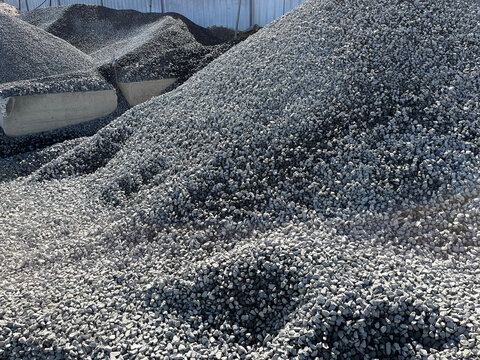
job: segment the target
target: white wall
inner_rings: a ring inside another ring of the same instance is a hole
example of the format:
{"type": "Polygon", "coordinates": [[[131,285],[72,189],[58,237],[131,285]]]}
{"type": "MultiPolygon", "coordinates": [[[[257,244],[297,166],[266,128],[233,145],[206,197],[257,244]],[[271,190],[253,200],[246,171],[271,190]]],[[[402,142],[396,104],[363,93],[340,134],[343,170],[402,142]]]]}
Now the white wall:
{"type": "MultiPolygon", "coordinates": [[[[165,12],[175,12],[180,13],[199,25],[206,27],[214,25],[235,28],[238,6],[240,0],[164,0],[165,12]]],[[[244,30],[250,27],[250,3],[253,2],[253,24],[264,26],[275,19],[299,5],[307,0],[242,0],[239,25],[239,30],[244,30]]],[[[150,0],[103,0],[103,5],[107,7],[118,9],[132,9],[144,12],[150,11],[150,0]]],[[[57,0],[52,0],[52,4],[56,6],[59,1],[61,5],[68,5],[77,3],[97,5],[101,4],[102,0],[57,0]]],[[[5,2],[18,7],[20,1],[21,1],[21,10],[26,12],[26,0],[6,0],[5,2]]],[[[152,0],[152,12],[161,12],[161,0],[152,0]]],[[[34,9],[42,4],[43,0],[28,0],[30,10],[34,9]]],[[[48,7],[51,0],[47,0],[41,7],[48,7]]]]}

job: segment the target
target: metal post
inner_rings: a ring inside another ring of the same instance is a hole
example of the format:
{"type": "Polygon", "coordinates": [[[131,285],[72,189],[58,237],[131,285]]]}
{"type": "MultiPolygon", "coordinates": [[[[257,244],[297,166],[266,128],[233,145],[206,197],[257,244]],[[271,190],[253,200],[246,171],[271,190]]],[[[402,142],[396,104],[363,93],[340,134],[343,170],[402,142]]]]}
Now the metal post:
{"type": "Polygon", "coordinates": [[[283,0],[283,14],[285,14],[285,4],[286,0],[283,0]]]}
{"type": "Polygon", "coordinates": [[[30,11],[28,0],[25,0],[26,6],[27,11],[30,11]]]}
{"type": "Polygon", "coordinates": [[[149,3],[149,11],[151,14],[152,10],[152,1],[154,0],[150,0],[149,3]]]}
{"type": "Polygon", "coordinates": [[[18,3],[19,3],[18,8],[19,12],[21,12],[21,0],[19,0],[18,3]]]}
{"type": "Polygon", "coordinates": [[[57,0],[57,5],[60,6],[61,6],[61,0],[57,0]]]}
{"type": "Polygon", "coordinates": [[[254,14],[254,0],[250,0],[250,7],[249,18],[250,28],[253,28],[254,14]]]}
{"type": "Polygon", "coordinates": [[[52,7],[52,0],[49,1],[49,6],[52,7]]]}
{"type": "Polygon", "coordinates": [[[161,0],[161,12],[164,13],[165,11],[165,4],[164,0],[161,0]]]}
{"type": "Polygon", "coordinates": [[[100,3],[100,4],[103,8],[104,4],[103,0],[101,0],[100,3]]]}
{"type": "Polygon", "coordinates": [[[234,38],[237,39],[238,30],[240,14],[242,0],[238,0],[239,2],[237,14],[236,25],[235,29],[235,33],[234,38]]]}

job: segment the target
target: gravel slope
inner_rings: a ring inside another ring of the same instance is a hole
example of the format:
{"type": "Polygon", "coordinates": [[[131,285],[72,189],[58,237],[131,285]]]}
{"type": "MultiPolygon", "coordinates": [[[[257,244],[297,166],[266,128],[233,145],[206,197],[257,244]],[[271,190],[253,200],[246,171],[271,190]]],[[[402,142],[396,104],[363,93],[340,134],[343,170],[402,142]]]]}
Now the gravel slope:
{"type": "Polygon", "coordinates": [[[16,17],[0,14],[0,56],[2,63],[0,70],[0,97],[18,96],[47,93],[52,93],[110,89],[112,88],[96,71],[92,58],[74,47],[65,41],[23,21],[16,17]]]}
{"type": "Polygon", "coordinates": [[[8,4],[3,3],[1,4],[0,5],[0,13],[6,14],[9,15],[16,15],[18,14],[18,10],[13,6],[8,4]]]}
{"type": "Polygon", "coordinates": [[[0,358],[90,358],[229,359],[374,359],[463,359],[480,357],[480,295],[478,227],[480,223],[479,169],[480,65],[480,3],[468,0],[358,1],[354,4],[312,0],[258,32],[207,66],[174,91],[133,108],[88,139],[83,139],[28,177],[4,183],[0,190],[1,208],[0,237],[4,239],[0,261],[0,358]]]}
{"type": "Polygon", "coordinates": [[[15,17],[0,14],[0,55],[3,65],[0,70],[0,83],[12,82],[22,80],[38,78],[75,71],[91,69],[93,65],[91,58],[69,44],[65,41],[50,34],[15,17]]]}

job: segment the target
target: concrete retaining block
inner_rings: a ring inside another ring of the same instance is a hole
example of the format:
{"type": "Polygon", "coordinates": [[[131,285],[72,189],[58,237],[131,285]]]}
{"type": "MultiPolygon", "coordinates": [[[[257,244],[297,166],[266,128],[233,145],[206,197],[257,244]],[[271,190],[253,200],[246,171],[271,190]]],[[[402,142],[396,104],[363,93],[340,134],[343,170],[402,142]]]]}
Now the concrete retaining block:
{"type": "Polygon", "coordinates": [[[0,98],[0,125],[7,136],[21,136],[55,129],[77,124],[102,117],[108,115],[116,109],[117,105],[117,96],[115,90],[102,90],[96,91],[61,93],[33,95],[4,98],[0,98]]]}
{"type": "Polygon", "coordinates": [[[144,102],[155,96],[161,95],[164,91],[167,88],[174,83],[178,79],[174,78],[169,78],[167,79],[153,80],[149,81],[135,82],[131,82],[127,83],[119,82],[118,86],[120,90],[130,105],[134,106],[144,102]]]}

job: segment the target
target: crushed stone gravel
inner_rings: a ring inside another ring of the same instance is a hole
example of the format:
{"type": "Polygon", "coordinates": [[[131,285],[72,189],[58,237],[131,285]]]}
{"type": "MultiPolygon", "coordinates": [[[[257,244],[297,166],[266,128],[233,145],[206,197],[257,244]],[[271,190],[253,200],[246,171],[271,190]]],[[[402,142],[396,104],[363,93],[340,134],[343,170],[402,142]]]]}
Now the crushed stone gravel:
{"type": "Polygon", "coordinates": [[[2,60],[2,66],[0,69],[0,83],[4,83],[38,78],[76,71],[92,69],[93,64],[92,59],[88,56],[65,41],[50,34],[15,17],[0,14],[0,57],[2,60]]]}
{"type": "MultiPolygon", "coordinates": [[[[195,24],[183,16],[177,13],[143,13],[133,10],[117,10],[101,6],[78,4],[73,5],[39,9],[21,14],[20,18],[53,34],[65,40],[86,53],[92,53],[116,42],[124,40],[129,34],[134,34],[145,25],[154,23],[161,19],[172,17],[182,20],[188,27],[190,31],[198,42],[204,45],[217,45],[223,42],[208,30],[195,24]]],[[[165,44],[165,48],[177,45],[175,39],[171,39],[165,44]]]]}
{"type": "Polygon", "coordinates": [[[61,154],[27,176],[2,183],[0,229],[0,359],[58,358],[189,359],[475,359],[480,357],[480,255],[478,235],[480,220],[479,162],[480,130],[480,3],[472,0],[359,1],[310,0],[228,51],[175,90],[133,108],[91,136],[50,149],[61,154]]]}
{"type": "Polygon", "coordinates": [[[215,36],[208,30],[195,24],[180,14],[172,13],[161,14],[155,13],[146,14],[131,10],[116,10],[98,6],[77,4],[65,7],[48,9],[39,9],[22,15],[23,19],[65,40],[86,53],[91,55],[103,75],[113,83],[118,80],[124,82],[151,80],[166,78],[178,78],[177,86],[214,59],[233,46],[237,42],[225,42],[215,36]]]}
{"type": "Polygon", "coordinates": [[[0,3],[0,13],[6,14],[9,15],[17,15],[18,13],[18,9],[11,5],[3,3],[0,3]]]}
{"type": "Polygon", "coordinates": [[[0,97],[6,98],[12,96],[18,96],[49,93],[87,91],[110,89],[113,87],[104,80],[95,68],[93,61],[90,57],[65,41],[21,20],[17,17],[0,14],[0,58],[2,62],[0,69],[0,97]]]}
{"type": "Polygon", "coordinates": [[[20,96],[37,95],[51,93],[71,92],[94,91],[106,90],[113,89],[112,85],[105,80],[95,69],[91,69],[83,71],[77,71],[32,79],[16,81],[0,84],[0,97],[6,98],[13,96],[20,96]]]}

